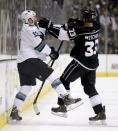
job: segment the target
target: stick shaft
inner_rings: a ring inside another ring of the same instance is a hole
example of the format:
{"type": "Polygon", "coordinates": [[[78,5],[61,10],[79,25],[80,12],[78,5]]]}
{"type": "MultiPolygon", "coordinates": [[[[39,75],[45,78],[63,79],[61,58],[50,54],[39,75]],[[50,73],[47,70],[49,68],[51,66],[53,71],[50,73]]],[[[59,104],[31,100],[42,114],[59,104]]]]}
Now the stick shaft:
{"type": "MultiPolygon", "coordinates": [[[[37,101],[40,93],[45,83],[45,81],[43,81],[39,90],[37,94],[35,99],[34,100],[33,104],[36,104],[37,101]]],[[[63,42],[62,40],[58,48],[57,52],[59,52],[63,44],[63,42]]],[[[55,61],[56,60],[53,60],[50,67],[52,67],[55,61]]]]}

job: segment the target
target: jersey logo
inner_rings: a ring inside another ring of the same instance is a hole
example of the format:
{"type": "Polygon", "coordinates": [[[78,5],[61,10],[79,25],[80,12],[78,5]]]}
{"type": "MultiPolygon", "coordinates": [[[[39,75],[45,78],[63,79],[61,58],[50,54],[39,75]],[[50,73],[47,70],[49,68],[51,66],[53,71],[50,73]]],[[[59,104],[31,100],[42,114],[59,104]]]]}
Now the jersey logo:
{"type": "Polygon", "coordinates": [[[33,35],[36,37],[41,35],[39,33],[35,31],[34,33],[33,31],[33,35]]]}
{"type": "Polygon", "coordinates": [[[70,37],[75,37],[76,35],[74,27],[72,30],[69,30],[70,37]]]}

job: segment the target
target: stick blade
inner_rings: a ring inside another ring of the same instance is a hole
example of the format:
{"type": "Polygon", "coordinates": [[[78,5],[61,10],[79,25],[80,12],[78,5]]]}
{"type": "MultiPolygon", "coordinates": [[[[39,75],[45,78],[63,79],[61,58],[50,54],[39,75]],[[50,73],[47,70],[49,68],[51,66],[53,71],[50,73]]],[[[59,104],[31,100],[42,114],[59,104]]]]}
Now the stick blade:
{"type": "Polygon", "coordinates": [[[38,114],[39,116],[40,112],[37,105],[35,104],[33,104],[33,105],[34,110],[37,116],[38,114]]]}

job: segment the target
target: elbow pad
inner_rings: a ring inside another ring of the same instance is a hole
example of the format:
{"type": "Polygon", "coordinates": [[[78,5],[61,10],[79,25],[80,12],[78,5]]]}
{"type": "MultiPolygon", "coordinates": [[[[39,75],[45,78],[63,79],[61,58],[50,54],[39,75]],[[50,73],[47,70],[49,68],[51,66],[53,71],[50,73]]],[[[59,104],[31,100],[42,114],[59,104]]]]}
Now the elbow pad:
{"type": "Polygon", "coordinates": [[[56,38],[58,38],[60,30],[61,27],[57,27],[52,25],[52,27],[51,25],[49,29],[48,30],[49,34],[50,34],[56,38]]]}
{"type": "Polygon", "coordinates": [[[41,42],[37,47],[35,47],[36,50],[41,53],[48,55],[51,53],[51,49],[50,48],[45,42],[41,42]]]}

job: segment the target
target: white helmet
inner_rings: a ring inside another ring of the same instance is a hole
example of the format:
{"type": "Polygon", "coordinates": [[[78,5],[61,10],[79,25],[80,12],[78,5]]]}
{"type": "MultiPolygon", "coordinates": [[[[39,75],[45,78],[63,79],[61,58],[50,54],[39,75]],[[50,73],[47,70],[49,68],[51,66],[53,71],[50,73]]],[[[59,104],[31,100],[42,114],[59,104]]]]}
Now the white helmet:
{"type": "Polygon", "coordinates": [[[24,24],[25,23],[30,25],[34,25],[34,24],[36,13],[34,11],[30,10],[26,10],[22,12],[21,17],[21,18],[24,24]],[[31,18],[32,22],[28,20],[30,20],[31,18]]]}

